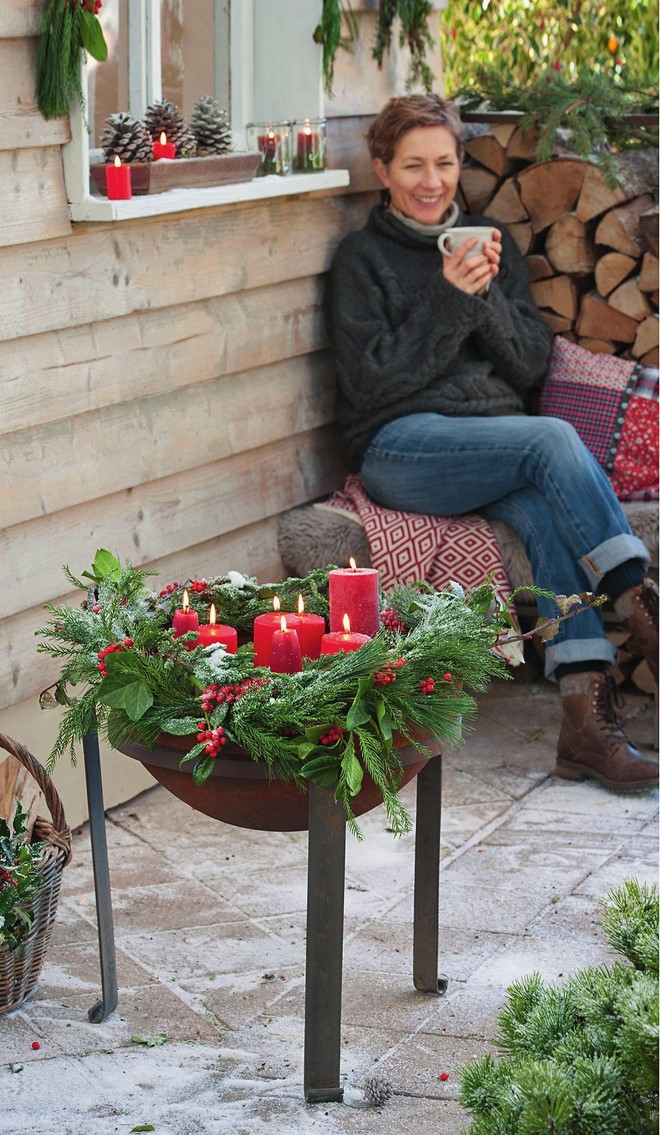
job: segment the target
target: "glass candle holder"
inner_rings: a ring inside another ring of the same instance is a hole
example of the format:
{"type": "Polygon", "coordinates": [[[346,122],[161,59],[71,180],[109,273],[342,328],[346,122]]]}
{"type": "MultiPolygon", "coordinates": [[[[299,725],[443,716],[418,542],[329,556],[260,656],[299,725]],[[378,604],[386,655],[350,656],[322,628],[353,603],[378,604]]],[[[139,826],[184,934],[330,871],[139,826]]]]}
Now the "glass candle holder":
{"type": "Polygon", "coordinates": [[[260,151],[260,162],[256,176],[264,176],[270,174],[285,175],[290,172],[291,148],[291,123],[287,121],[269,122],[250,123],[246,125],[247,146],[250,151],[260,151]]]}
{"type": "Polygon", "coordinates": [[[326,118],[307,118],[302,120],[296,120],[291,123],[292,137],[291,167],[293,173],[318,172],[324,170],[326,166],[326,118]]]}

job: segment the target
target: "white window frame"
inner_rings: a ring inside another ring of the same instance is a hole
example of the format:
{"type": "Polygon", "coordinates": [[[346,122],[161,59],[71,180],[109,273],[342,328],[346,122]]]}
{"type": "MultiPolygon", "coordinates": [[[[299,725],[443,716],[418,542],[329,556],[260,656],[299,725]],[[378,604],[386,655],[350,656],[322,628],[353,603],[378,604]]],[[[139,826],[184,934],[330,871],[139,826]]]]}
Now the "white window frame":
{"type": "MultiPolygon", "coordinates": [[[[71,141],[63,147],[64,172],[71,221],[113,221],[342,187],[349,184],[348,170],[328,170],[313,174],[269,175],[250,182],[197,189],[173,189],[163,193],[135,197],[128,201],[110,201],[90,193],[90,155],[89,136],[81,106],[73,102],[70,107],[71,141]]],[[[244,145],[244,125],[254,118],[255,106],[264,105],[264,92],[259,90],[259,31],[268,8],[259,8],[264,3],[272,4],[272,0],[216,0],[219,9],[230,2],[230,49],[231,117],[232,131],[239,147],[244,145]]],[[[129,106],[132,114],[142,118],[148,105],[162,97],[159,0],[129,0],[129,106]]],[[[292,29],[296,31],[296,14],[309,12],[313,0],[277,0],[282,52],[295,51],[290,42],[292,29]],[[292,23],[282,20],[282,3],[291,5],[292,23]]],[[[294,110],[290,117],[316,116],[322,112],[322,82],[319,55],[317,85],[315,73],[306,93],[297,92],[296,97],[305,99],[304,110],[294,110]]],[[[86,63],[81,60],[81,85],[86,106],[88,91],[86,63]]],[[[287,67],[282,64],[281,70],[286,82],[287,67]]]]}

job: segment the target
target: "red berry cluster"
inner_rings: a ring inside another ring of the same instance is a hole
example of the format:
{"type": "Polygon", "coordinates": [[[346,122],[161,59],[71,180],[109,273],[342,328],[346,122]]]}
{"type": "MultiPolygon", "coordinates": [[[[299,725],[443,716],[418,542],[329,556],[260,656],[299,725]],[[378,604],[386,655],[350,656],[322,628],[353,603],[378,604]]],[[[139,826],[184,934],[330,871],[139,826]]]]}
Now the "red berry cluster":
{"type": "Polygon", "coordinates": [[[174,582],[167,585],[164,589],[159,592],[159,597],[166,597],[171,594],[178,589],[180,585],[178,581],[174,581],[174,582]]]}
{"type": "Polygon", "coordinates": [[[70,5],[74,10],[79,7],[81,10],[89,12],[96,16],[102,7],[102,0],[64,0],[64,7],[66,8],[70,5]]]}
{"type": "Polygon", "coordinates": [[[435,687],[435,681],[433,677],[429,677],[426,679],[421,680],[419,684],[421,689],[424,694],[430,694],[434,693],[435,687]]]}
{"type": "Polygon", "coordinates": [[[228,742],[222,725],[215,728],[207,728],[205,721],[199,721],[198,726],[197,742],[204,742],[204,750],[207,755],[212,757],[216,757],[221,749],[228,742]]]}
{"type": "Polygon", "coordinates": [[[201,708],[203,713],[211,713],[216,706],[225,702],[230,704],[238,700],[251,688],[258,688],[264,684],[264,679],[260,678],[246,680],[239,684],[228,684],[221,686],[215,683],[207,687],[201,696],[201,708]]]}
{"type": "Polygon", "coordinates": [[[3,890],[5,887],[10,885],[15,888],[18,888],[19,884],[17,880],[13,878],[11,873],[3,868],[0,872],[0,890],[3,890]]]}
{"type": "Polygon", "coordinates": [[[97,668],[104,677],[108,675],[108,671],[104,661],[105,657],[109,654],[116,652],[122,652],[134,645],[132,638],[127,637],[121,642],[112,643],[98,652],[99,663],[97,668]]]}
{"type": "Polygon", "coordinates": [[[383,610],[380,617],[382,625],[390,631],[404,634],[408,632],[408,628],[405,624],[401,622],[396,611],[390,607],[383,610]]]}
{"type": "Polygon", "coordinates": [[[320,744],[326,746],[335,744],[342,736],[343,730],[337,726],[331,726],[326,732],[319,737],[320,744]]]}
{"type": "Polygon", "coordinates": [[[188,590],[193,592],[200,593],[205,591],[208,586],[208,582],[205,578],[201,580],[195,580],[191,582],[188,586],[188,590]]]}
{"type": "Polygon", "coordinates": [[[386,685],[396,681],[395,669],[401,668],[405,663],[405,658],[397,658],[393,663],[388,663],[384,671],[379,671],[375,673],[374,680],[374,685],[386,685]]]}

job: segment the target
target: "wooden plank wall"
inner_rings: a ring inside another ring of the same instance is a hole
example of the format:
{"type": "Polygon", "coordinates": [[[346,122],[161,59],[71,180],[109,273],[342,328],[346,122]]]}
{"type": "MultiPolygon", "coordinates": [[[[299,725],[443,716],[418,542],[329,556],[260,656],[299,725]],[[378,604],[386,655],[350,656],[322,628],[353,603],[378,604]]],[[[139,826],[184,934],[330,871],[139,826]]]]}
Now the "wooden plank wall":
{"type": "Polygon", "coordinates": [[[323,277],[339,238],[363,223],[372,193],[304,196],[121,223],[70,226],[59,149],[69,136],[67,121],[44,123],[34,105],[36,34],[42,4],[36,0],[2,0],[0,19],[0,561],[0,709],[33,697],[57,675],[52,660],[35,652],[34,630],[45,621],[42,604],[68,599],[61,564],[82,572],[100,545],[158,572],[161,579],[239,569],[269,580],[281,572],[275,536],[277,514],[330,491],[343,475],[333,430],[333,381],[322,316],[323,277]]]}

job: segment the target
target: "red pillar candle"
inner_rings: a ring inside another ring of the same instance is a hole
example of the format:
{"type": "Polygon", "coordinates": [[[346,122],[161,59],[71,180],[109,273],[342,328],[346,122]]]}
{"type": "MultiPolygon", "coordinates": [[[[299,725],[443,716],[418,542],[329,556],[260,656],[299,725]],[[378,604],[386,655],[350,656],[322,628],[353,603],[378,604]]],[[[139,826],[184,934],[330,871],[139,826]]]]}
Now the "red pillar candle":
{"type": "Polygon", "coordinates": [[[211,605],[208,624],[202,624],[199,628],[199,635],[194,646],[207,646],[217,643],[222,644],[228,653],[235,654],[237,650],[237,641],[238,635],[236,629],[228,625],[216,623],[216,611],[215,606],[211,605]]]}
{"type": "Polygon", "coordinates": [[[160,141],[154,141],[153,146],[153,156],[154,160],[163,159],[174,159],[176,156],[176,148],[174,143],[167,141],[166,133],[162,132],[160,136],[160,141]]]}
{"type": "Polygon", "coordinates": [[[115,155],[114,163],[106,166],[106,191],[108,199],[115,200],[120,200],[131,199],[132,195],[131,169],[129,165],[122,165],[119,155],[115,155]]]}
{"type": "Polygon", "coordinates": [[[330,632],[341,631],[344,612],[348,614],[352,630],[371,637],[379,631],[379,594],[378,571],[372,568],[357,568],[354,559],[350,559],[351,568],[329,571],[330,632]]]}
{"type": "Polygon", "coordinates": [[[346,613],[343,618],[343,632],[332,632],[324,635],[321,641],[320,652],[321,656],[337,654],[341,652],[348,653],[356,650],[369,641],[371,636],[351,631],[350,619],[346,613]]]}
{"type": "MultiPolygon", "coordinates": [[[[254,665],[258,667],[269,667],[270,663],[272,637],[274,632],[280,628],[280,621],[282,613],[280,611],[280,602],[277,596],[273,600],[274,610],[256,617],[253,626],[254,665]]],[[[300,620],[295,614],[287,613],[286,615],[288,628],[296,630],[300,627],[300,620]]]]}
{"type": "Polygon", "coordinates": [[[298,629],[302,655],[310,659],[318,659],[320,653],[321,641],[326,629],[325,619],[321,616],[304,612],[304,601],[302,595],[298,597],[298,615],[301,625],[298,629]]]}
{"type": "Polygon", "coordinates": [[[304,129],[297,134],[297,153],[298,161],[303,165],[308,156],[319,148],[319,143],[318,136],[312,131],[311,126],[307,125],[304,129]]]}
{"type": "Polygon", "coordinates": [[[300,640],[297,631],[287,626],[287,617],[282,615],[280,619],[280,628],[273,632],[271,642],[270,669],[273,673],[290,674],[299,672],[302,668],[300,640]]]}
{"type": "MultiPolygon", "coordinates": [[[[189,632],[195,631],[199,631],[199,620],[197,612],[190,608],[188,593],[184,589],[182,600],[182,608],[174,612],[172,623],[175,638],[177,638],[189,632]]],[[[189,650],[193,650],[196,643],[192,641],[186,645],[189,650]]]]}

